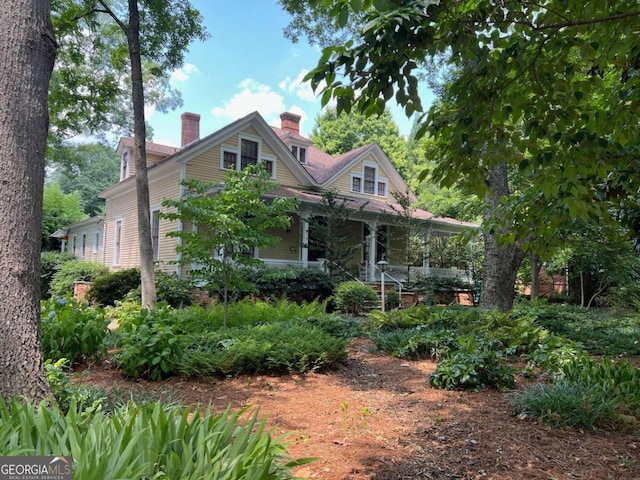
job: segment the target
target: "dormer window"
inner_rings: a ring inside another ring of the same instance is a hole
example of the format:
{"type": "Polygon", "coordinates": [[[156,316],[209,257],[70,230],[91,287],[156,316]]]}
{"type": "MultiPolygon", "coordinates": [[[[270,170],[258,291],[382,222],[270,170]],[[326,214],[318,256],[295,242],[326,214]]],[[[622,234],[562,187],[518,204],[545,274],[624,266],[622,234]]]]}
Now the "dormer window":
{"type": "Polygon", "coordinates": [[[380,176],[378,166],[374,164],[364,164],[361,173],[355,173],[351,175],[351,191],[354,192],[380,196],[387,196],[388,180],[380,176]]]}
{"type": "Polygon", "coordinates": [[[292,145],[291,147],[291,151],[293,155],[301,164],[305,164],[306,162],[306,148],[297,146],[296,145],[292,145]]]}
{"type": "Polygon", "coordinates": [[[126,179],[128,177],[130,169],[130,155],[128,150],[125,150],[122,155],[121,165],[120,178],[121,181],[126,179]]]}

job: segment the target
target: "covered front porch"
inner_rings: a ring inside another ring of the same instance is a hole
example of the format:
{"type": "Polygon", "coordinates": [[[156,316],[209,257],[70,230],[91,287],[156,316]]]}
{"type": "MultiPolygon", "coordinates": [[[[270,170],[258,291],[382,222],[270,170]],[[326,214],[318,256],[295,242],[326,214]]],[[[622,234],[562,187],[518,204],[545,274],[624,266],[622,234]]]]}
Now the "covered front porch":
{"type": "Polygon", "coordinates": [[[383,268],[386,281],[401,287],[407,282],[420,277],[455,278],[469,284],[474,283],[473,273],[467,258],[445,259],[437,247],[473,225],[448,219],[437,219],[419,220],[408,230],[405,226],[394,223],[388,215],[361,215],[362,218],[352,218],[345,222],[341,234],[345,244],[339,246],[349,253],[348,257],[342,258],[330,249],[338,246],[324,245],[314,240],[314,230],[318,224],[318,219],[310,212],[295,214],[290,229],[270,232],[281,239],[276,248],[257,250],[253,254],[267,265],[278,268],[295,267],[315,269],[368,283],[380,282],[383,268]]]}

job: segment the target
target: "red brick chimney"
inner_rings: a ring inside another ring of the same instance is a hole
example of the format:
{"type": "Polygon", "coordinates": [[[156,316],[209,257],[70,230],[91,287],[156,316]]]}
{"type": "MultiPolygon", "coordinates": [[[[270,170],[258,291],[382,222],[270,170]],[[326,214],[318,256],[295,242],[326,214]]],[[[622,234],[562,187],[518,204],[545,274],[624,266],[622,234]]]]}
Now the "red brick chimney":
{"type": "Polygon", "coordinates": [[[285,112],[280,115],[281,121],[281,129],[287,131],[297,134],[301,133],[300,132],[300,124],[301,116],[290,112],[285,112]]]}
{"type": "Polygon", "coordinates": [[[182,125],[182,141],[181,146],[183,147],[188,144],[200,139],[200,130],[199,125],[200,119],[200,115],[194,113],[186,112],[181,115],[182,125]]]}

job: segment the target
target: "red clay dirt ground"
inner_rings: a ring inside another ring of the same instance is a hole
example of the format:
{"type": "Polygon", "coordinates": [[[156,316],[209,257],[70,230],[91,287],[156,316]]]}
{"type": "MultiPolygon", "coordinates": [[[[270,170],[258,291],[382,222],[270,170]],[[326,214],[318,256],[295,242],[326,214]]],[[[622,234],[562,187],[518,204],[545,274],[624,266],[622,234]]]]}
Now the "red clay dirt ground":
{"type": "Polygon", "coordinates": [[[288,434],[289,454],[294,458],[319,457],[312,463],[300,467],[294,472],[299,477],[323,480],[486,479],[529,480],[545,479],[640,480],[640,437],[637,432],[616,433],[567,429],[551,429],[541,424],[515,416],[507,395],[493,390],[476,393],[438,390],[429,387],[428,376],[436,367],[433,361],[404,361],[379,353],[369,340],[359,339],[350,343],[348,361],[340,370],[324,374],[241,377],[229,379],[195,379],[173,378],[160,382],[128,381],[121,372],[109,368],[108,362],[80,369],[75,381],[104,387],[137,388],[167,395],[175,402],[208,405],[221,412],[230,404],[233,409],[258,406],[278,434],[288,434]]]}

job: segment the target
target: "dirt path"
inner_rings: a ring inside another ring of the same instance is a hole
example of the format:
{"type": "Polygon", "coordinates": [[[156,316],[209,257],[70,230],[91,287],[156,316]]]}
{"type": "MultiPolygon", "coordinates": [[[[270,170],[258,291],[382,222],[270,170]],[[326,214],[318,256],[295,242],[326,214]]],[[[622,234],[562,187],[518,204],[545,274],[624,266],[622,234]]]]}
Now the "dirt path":
{"type": "Polygon", "coordinates": [[[296,470],[298,476],[322,480],[479,479],[640,480],[640,437],[632,433],[583,432],[574,430],[556,430],[516,417],[506,395],[493,391],[474,393],[442,391],[428,387],[428,376],[436,367],[432,361],[408,362],[377,353],[370,341],[356,340],[350,345],[349,358],[344,368],[330,374],[242,377],[225,380],[189,380],[173,378],[163,382],[130,382],[119,372],[100,366],[80,371],[77,381],[104,386],[133,387],[169,393],[173,399],[188,403],[210,404],[219,411],[227,407],[259,406],[279,434],[289,434],[289,452],[294,457],[320,457],[317,461],[296,470]]]}

